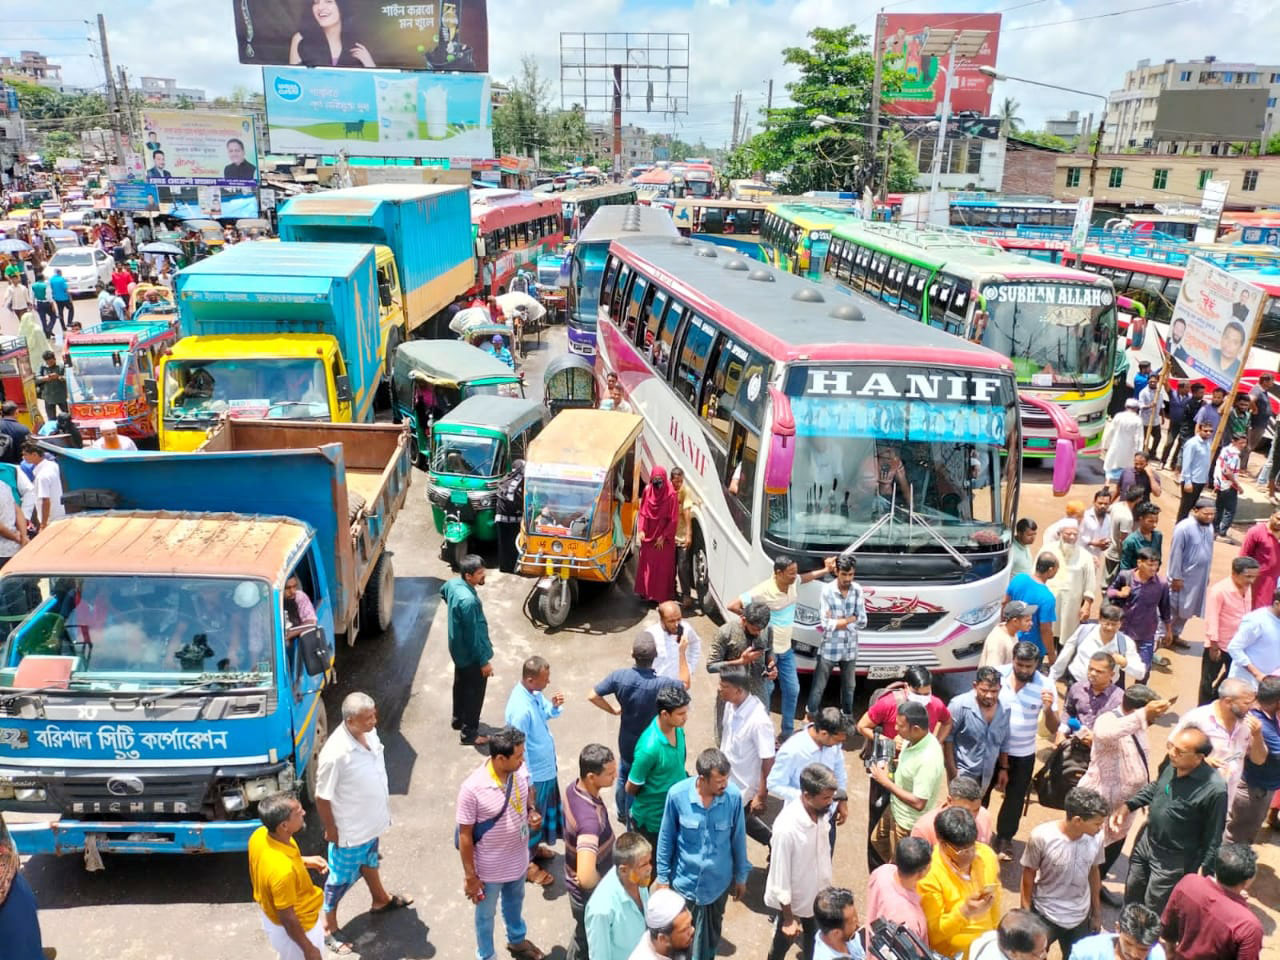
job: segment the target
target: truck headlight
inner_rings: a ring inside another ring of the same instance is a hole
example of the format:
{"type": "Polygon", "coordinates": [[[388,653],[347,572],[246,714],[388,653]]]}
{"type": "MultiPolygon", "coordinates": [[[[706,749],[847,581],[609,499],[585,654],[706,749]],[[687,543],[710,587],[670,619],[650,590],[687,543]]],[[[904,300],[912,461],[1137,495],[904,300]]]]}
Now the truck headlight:
{"type": "Polygon", "coordinates": [[[239,788],[232,788],[230,789],[224,789],[221,794],[221,799],[224,809],[229,813],[234,813],[244,810],[247,806],[246,791],[239,788]]]}
{"type": "Polygon", "coordinates": [[[7,799],[13,799],[15,794],[13,782],[10,778],[0,778],[0,800],[7,799]]]}
{"type": "Polygon", "coordinates": [[[14,789],[14,798],[19,801],[28,802],[43,802],[46,798],[46,792],[44,788],[40,787],[18,787],[14,789]]]}
{"type": "Polygon", "coordinates": [[[251,803],[255,803],[285,788],[280,787],[277,777],[262,777],[245,781],[243,788],[244,798],[251,803]]]}
{"type": "Polygon", "coordinates": [[[956,616],[957,621],[971,627],[983,623],[997,615],[1002,602],[997,600],[980,607],[974,608],[956,616]]]}
{"type": "Polygon", "coordinates": [[[798,625],[807,626],[817,626],[820,622],[820,617],[818,609],[801,604],[796,605],[795,621],[798,625]]]}

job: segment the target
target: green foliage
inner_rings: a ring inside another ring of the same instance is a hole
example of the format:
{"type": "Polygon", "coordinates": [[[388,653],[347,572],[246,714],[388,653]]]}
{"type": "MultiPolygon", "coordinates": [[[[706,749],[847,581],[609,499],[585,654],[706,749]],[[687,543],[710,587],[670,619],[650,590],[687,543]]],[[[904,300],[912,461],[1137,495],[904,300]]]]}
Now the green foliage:
{"type": "Polygon", "coordinates": [[[532,156],[535,147],[541,148],[547,145],[549,123],[547,105],[550,89],[550,83],[541,76],[536,60],[527,54],[522,59],[520,77],[510,80],[507,98],[493,113],[493,132],[495,151],[500,154],[509,152],[518,155],[532,156]]]}
{"type": "Polygon", "coordinates": [[[1075,140],[1070,140],[1050,133],[1021,130],[1016,130],[1013,134],[1013,138],[1019,141],[1027,142],[1048,148],[1067,152],[1075,148],[1075,140]]]}
{"type": "Polygon", "coordinates": [[[885,189],[890,192],[909,192],[915,189],[920,174],[916,160],[915,150],[900,128],[895,127],[885,133],[883,139],[885,146],[880,149],[888,154],[888,167],[885,189]]]}
{"type": "Polygon", "coordinates": [[[1231,152],[1236,155],[1258,156],[1259,144],[1257,141],[1251,141],[1247,143],[1243,142],[1235,142],[1230,145],[1231,152]]]}
{"type": "Polygon", "coordinates": [[[1003,101],[999,110],[998,115],[1001,121],[1001,133],[1006,136],[1012,133],[1018,132],[1023,122],[1022,118],[1017,115],[1020,105],[1017,101],[1006,97],[1003,101]]]}
{"type": "Polygon", "coordinates": [[[58,130],[50,133],[45,137],[42,150],[42,156],[46,163],[52,163],[60,158],[69,156],[77,157],[81,154],[78,135],[65,131],[58,130]]]}
{"type": "Polygon", "coordinates": [[[548,134],[548,143],[541,155],[543,166],[550,168],[567,167],[573,165],[579,156],[587,165],[593,161],[593,143],[583,108],[576,104],[571,109],[554,111],[546,115],[545,123],[548,134]]]}
{"type": "Polygon", "coordinates": [[[1280,134],[1276,134],[1267,141],[1262,152],[1266,155],[1276,155],[1280,154],[1280,134]]]}

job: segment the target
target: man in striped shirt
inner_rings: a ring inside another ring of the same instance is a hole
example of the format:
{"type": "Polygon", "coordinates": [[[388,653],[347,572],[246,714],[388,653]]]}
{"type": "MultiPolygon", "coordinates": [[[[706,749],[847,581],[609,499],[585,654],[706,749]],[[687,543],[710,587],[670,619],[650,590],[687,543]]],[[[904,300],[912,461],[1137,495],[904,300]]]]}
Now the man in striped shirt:
{"type": "Polygon", "coordinates": [[[838,666],[841,672],[841,709],[847,724],[852,724],[856,675],[856,662],[858,642],[858,629],[866,627],[868,621],[863,590],[854,580],[857,559],[851,554],[843,554],[836,560],[836,579],[822,586],[820,603],[820,620],[823,630],[823,640],[813,672],[807,710],[810,721],[818,713],[831,671],[838,666]]]}
{"type": "Polygon", "coordinates": [[[1012,841],[1018,830],[1035,763],[1038,720],[1042,714],[1051,737],[1059,727],[1059,707],[1055,687],[1038,672],[1042,654],[1034,644],[1023,641],[1014,646],[1012,663],[999,668],[1002,679],[999,701],[1009,709],[1009,726],[1000,763],[991,789],[1003,791],[1004,798],[997,820],[993,846],[1001,860],[1012,861],[1012,841]]]}

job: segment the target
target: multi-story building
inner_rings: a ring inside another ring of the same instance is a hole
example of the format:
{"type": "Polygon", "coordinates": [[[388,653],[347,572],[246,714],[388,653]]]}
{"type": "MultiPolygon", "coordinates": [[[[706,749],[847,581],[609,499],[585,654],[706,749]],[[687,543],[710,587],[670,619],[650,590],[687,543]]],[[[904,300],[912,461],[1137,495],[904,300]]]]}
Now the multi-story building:
{"type": "Polygon", "coordinates": [[[45,56],[36,51],[22,50],[18,57],[0,56],[0,74],[10,75],[60,91],[63,89],[60,65],[50,63],[45,56]]]}
{"type": "Polygon", "coordinates": [[[1081,120],[1079,111],[1071,110],[1065,119],[1050,119],[1045,122],[1044,132],[1069,140],[1071,140],[1080,135],[1081,129],[1081,120]]]}
{"type": "MultiPolygon", "coordinates": [[[[1105,154],[1098,157],[1096,179],[1093,194],[1098,205],[1153,207],[1157,204],[1198,206],[1208,180],[1225,180],[1229,182],[1227,206],[1234,209],[1263,207],[1280,205],[1280,157],[1143,154],[1105,154]]],[[[1089,194],[1089,173],[1091,158],[1084,154],[1058,154],[1053,193],[1059,199],[1074,200],[1089,194]]]]}
{"type": "Polygon", "coordinates": [[[150,103],[163,104],[176,103],[181,100],[185,99],[195,103],[204,103],[206,99],[206,91],[201,88],[178,87],[176,79],[144,76],[139,79],[142,96],[150,103]]]}
{"type": "Polygon", "coordinates": [[[1157,143],[1154,138],[1154,125],[1160,92],[1167,90],[1204,90],[1264,88],[1268,89],[1263,141],[1276,132],[1276,108],[1280,95],[1280,65],[1267,65],[1223,62],[1212,56],[1186,61],[1170,59],[1154,66],[1148,59],[1140,60],[1135,68],[1126,72],[1123,89],[1113,91],[1109,98],[1102,148],[1107,153],[1119,153],[1127,149],[1149,150],[1155,152],[1224,155],[1231,150],[1227,142],[1200,141],[1169,143],[1157,143]]]}
{"type": "MultiPolygon", "coordinates": [[[[622,162],[624,167],[638,163],[650,162],[654,159],[652,138],[646,130],[631,124],[625,124],[622,128],[622,162]]],[[[592,123],[588,125],[594,155],[601,158],[613,157],[613,129],[611,124],[599,123],[592,123]]]]}

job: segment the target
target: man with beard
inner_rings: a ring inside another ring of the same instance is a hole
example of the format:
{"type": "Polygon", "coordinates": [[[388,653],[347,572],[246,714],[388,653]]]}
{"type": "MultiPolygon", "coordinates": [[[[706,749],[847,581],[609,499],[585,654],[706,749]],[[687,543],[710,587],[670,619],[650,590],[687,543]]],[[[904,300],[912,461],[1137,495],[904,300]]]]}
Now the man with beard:
{"type": "Polygon", "coordinates": [[[1187,621],[1194,617],[1203,617],[1214,545],[1213,526],[1215,503],[1207,498],[1201,498],[1190,515],[1175,526],[1172,542],[1168,572],[1170,583],[1173,619],[1173,644],[1184,649],[1190,646],[1181,637],[1187,621]]]}
{"type": "Polygon", "coordinates": [[[1057,615],[1054,629],[1059,645],[1074,634],[1081,621],[1088,620],[1098,595],[1097,576],[1092,557],[1079,546],[1079,525],[1074,521],[1060,528],[1058,542],[1049,550],[1058,560],[1057,570],[1046,584],[1053,593],[1057,615]]]}
{"type": "MultiPolygon", "coordinates": [[[[1245,758],[1250,755],[1255,732],[1261,729],[1260,720],[1249,713],[1256,706],[1256,690],[1244,680],[1228,678],[1220,685],[1217,699],[1211,703],[1188,710],[1179,720],[1169,737],[1191,726],[1205,733],[1212,745],[1212,752],[1207,761],[1208,765],[1216,769],[1228,785],[1228,806],[1233,799],[1243,774],[1245,758]]],[[[1265,760],[1265,747],[1254,761],[1265,760]]]]}
{"type": "Polygon", "coordinates": [[[670,960],[689,960],[694,934],[694,927],[691,912],[680,895],[671,889],[657,889],[649,896],[645,911],[646,932],[630,955],[630,960],[654,960],[661,957],[670,960]]]}
{"type": "Polygon", "coordinates": [[[1241,545],[1240,556],[1252,558],[1258,565],[1257,582],[1253,591],[1251,609],[1270,606],[1280,574],[1280,508],[1273,511],[1268,519],[1254,524],[1246,534],[1241,545]]]}

